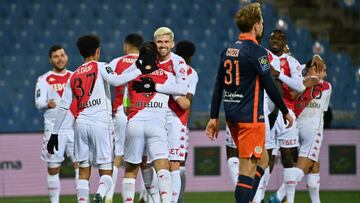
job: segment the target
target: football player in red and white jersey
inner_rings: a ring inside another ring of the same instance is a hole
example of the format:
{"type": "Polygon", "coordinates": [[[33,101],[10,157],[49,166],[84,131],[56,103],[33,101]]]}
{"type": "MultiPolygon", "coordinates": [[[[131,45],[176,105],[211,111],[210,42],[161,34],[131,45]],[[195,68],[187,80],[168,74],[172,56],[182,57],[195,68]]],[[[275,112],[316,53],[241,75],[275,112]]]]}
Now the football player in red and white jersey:
{"type": "Polygon", "coordinates": [[[116,86],[125,84],[143,73],[148,73],[153,71],[152,67],[146,71],[144,63],[133,65],[120,75],[116,74],[106,63],[98,62],[100,55],[100,39],[95,35],[83,35],[78,39],[76,44],[83,58],[85,63],[76,69],[65,86],[64,94],[62,98],[52,134],[47,146],[47,150],[53,155],[55,146],[56,150],[58,146],[58,131],[69,109],[75,112],[75,157],[79,164],[80,169],[79,174],[79,180],[77,186],[78,203],[88,202],[89,198],[89,190],[90,164],[99,168],[100,179],[98,189],[94,198],[95,202],[101,202],[112,186],[112,182],[113,138],[113,126],[111,113],[111,101],[110,88],[109,84],[116,86]]]}
{"type": "MultiPolygon", "coordinates": [[[[168,143],[171,175],[173,184],[173,198],[172,202],[177,203],[181,187],[180,168],[180,161],[185,161],[185,141],[187,125],[186,111],[190,105],[190,101],[184,96],[180,96],[176,97],[170,97],[169,102],[169,109],[167,119],[168,143]],[[182,106],[178,104],[177,100],[183,100],[186,105],[182,106]]],[[[175,76],[177,84],[181,84],[188,87],[187,66],[183,58],[172,52],[171,51],[174,46],[174,33],[169,27],[159,27],[154,33],[154,42],[156,43],[159,57],[158,66],[164,70],[171,73],[175,76]]]]}
{"type": "MultiPolygon", "coordinates": [[[[110,190],[107,194],[105,202],[107,203],[111,203],[112,201],[119,169],[121,162],[123,158],[124,148],[125,132],[127,120],[127,116],[125,115],[123,103],[124,97],[125,85],[114,87],[114,99],[112,104],[113,120],[114,124],[115,140],[114,146],[115,150],[114,164],[113,169],[113,176],[112,174],[113,181],[113,185],[110,190]]],[[[132,33],[125,37],[123,45],[123,51],[125,55],[114,59],[108,65],[113,69],[115,73],[120,74],[132,65],[138,59],[139,53],[139,48],[143,42],[143,38],[140,34],[132,33]]]]}
{"type": "MultiPolygon", "coordinates": [[[[308,181],[308,186],[318,191],[320,178],[319,173],[319,167],[315,167],[317,171],[313,170],[315,163],[318,162],[320,150],[323,138],[323,115],[325,111],[327,111],[329,105],[331,94],[331,84],[323,80],[326,76],[326,65],[319,74],[318,72],[317,74],[315,65],[311,65],[313,61],[309,61],[306,65],[305,70],[307,77],[316,77],[320,78],[319,83],[308,88],[298,96],[295,102],[295,113],[298,119],[298,125],[300,141],[299,155],[296,168],[298,172],[297,174],[295,186],[300,182],[304,175],[309,174],[308,181]]],[[[320,203],[319,195],[313,196],[310,190],[310,195],[313,203],[320,203]]],[[[294,196],[288,197],[287,195],[287,201],[290,203],[294,203],[294,196]]],[[[291,187],[293,193],[295,193],[295,187],[291,187]]]]}
{"type": "MultiPolygon", "coordinates": [[[[126,131],[124,157],[126,162],[125,169],[125,175],[123,181],[122,194],[124,203],[129,203],[134,202],[135,188],[135,180],[137,176],[140,163],[142,162],[144,150],[146,149],[148,157],[148,162],[153,162],[158,178],[158,183],[161,199],[163,203],[170,203],[172,198],[171,192],[172,192],[171,178],[169,170],[168,151],[166,147],[167,143],[166,122],[166,115],[168,107],[169,94],[174,95],[185,95],[188,87],[175,84],[175,77],[170,73],[160,68],[145,77],[141,76],[128,84],[129,95],[131,104],[128,116],[128,122],[126,131]]],[[[152,63],[146,63],[150,66],[156,66],[156,61],[157,55],[156,44],[147,42],[143,44],[140,49],[139,60],[144,52],[147,52],[154,57],[148,57],[153,59],[152,63]]]]}
{"type": "Polygon", "coordinates": [[[44,137],[42,147],[42,160],[46,161],[48,166],[48,175],[47,177],[48,191],[51,203],[58,203],[61,188],[59,176],[60,167],[61,163],[64,159],[64,155],[65,151],[72,161],[76,172],[76,181],[78,177],[78,164],[74,157],[74,129],[73,131],[74,118],[71,112],[66,115],[66,119],[59,131],[59,134],[62,134],[58,150],[55,154],[52,155],[47,152],[46,147],[48,140],[50,139],[51,131],[54,125],[57,111],[59,107],[60,100],[64,90],[65,85],[72,72],[65,69],[68,62],[68,57],[63,47],[59,45],[53,45],[49,51],[49,61],[54,69],[42,75],[37,79],[35,94],[35,104],[38,109],[44,112],[44,137]]]}
{"type": "MultiPolygon", "coordinates": [[[[189,88],[188,92],[186,96],[188,98],[190,102],[190,106],[187,111],[186,114],[186,120],[188,121],[190,117],[191,111],[191,109],[192,99],[195,94],[198,81],[199,80],[198,75],[194,68],[189,65],[190,63],[191,65],[192,58],[195,52],[195,46],[193,42],[185,40],[181,41],[179,41],[176,45],[176,49],[175,53],[182,57],[185,61],[187,65],[188,71],[187,69],[187,73],[189,84],[189,88]]],[[[186,182],[185,171],[186,171],[185,164],[189,143],[190,136],[189,135],[189,129],[187,125],[187,127],[185,141],[185,160],[180,162],[180,167],[181,187],[178,202],[179,203],[183,202],[184,195],[186,182]]]]}

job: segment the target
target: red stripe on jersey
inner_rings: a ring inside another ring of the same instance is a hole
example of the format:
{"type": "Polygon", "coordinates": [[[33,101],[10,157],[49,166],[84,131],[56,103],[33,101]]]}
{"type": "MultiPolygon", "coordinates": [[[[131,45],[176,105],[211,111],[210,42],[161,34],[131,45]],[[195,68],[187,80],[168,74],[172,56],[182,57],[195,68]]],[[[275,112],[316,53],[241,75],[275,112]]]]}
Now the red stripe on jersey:
{"type": "Polygon", "coordinates": [[[268,57],[269,63],[270,65],[272,61],[273,59],[273,58],[272,54],[268,51],[268,57]]]}
{"type": "Polygon", "coordinates": [[[133,83],[133,81],[139,81],[141,77],[150,77],[155,83],[160,84],[164,84],[168,77],[164,70],[160,69],[158,69],[150,74],[138,76],[136,79],[128,83],[128,87],[130,100],[131,103],[129,112],[128,119],[129,120],[146,107],[151,108],[151,101],[157,93],[156,92],[148,93],[138,93],[132,89],[133,83]]]}
{"type": "Polygon", "coordinates": [[[67,73],[63,75],[51,74],[46,78],[47,83],[49,84],[52,90],[56,91],[59,95],[61,97],[63,93],[64,89],[65,86],[67,81],[71,75],[70,71],[69,73],[68,71],[67,73]]]}
{"type": "Polygon", "coordinates": [[[70,83],[72,91],[74,96],[73,101],[76,101],[71,104],[71,108],[75,117],[77,117],[79,113],[83,111],[85,109],[90,98],[98,76],[98,65],[95,61],[88,63],[81,66],[76,69],[70,79],[70,83]]]}
{"type": "Polygon", "coordinates": [[[319,83],[311,87],[309,87],[300,95],[298,97],[295,101],[295,113],[297,117],[299,116],[312,100],[316,99],[322,92],[329,89],[330,88],[330,84],[328,82],[324,81],[321,83],[319,83]]]}
{"type": "Polygon", "coordinates": [[[181,108],[173,98],[174,97],[170,97],[168,104],[169,108],[175,113],[180,120],[183,125],[187,125],[187,123],[188,115],[187,117],[188,111],[186,110],[181,109],[181,108]]]}
{"type": "Polygon", "coordinates": [[[169,59],[169,60],[163,63],[159,63],[157,64],[159,68],[160,68],[175,75],[174,64],[173,65],[173,60],[169,59]]]}
{"type": "MultiPolygon", "coordinates": [[[[292,99],[291,95],[291,91],[292,91],[288,85],[282,82],[281,81],[283,92],[283,98],[284,102],[287,107],[288,108],[294,111],[294,99],[292,99]]],[[[290,66],[288,62],[287,58],[280,58],[280,67],[283,74],[289,77],[291,77],[290,66]]]]}
{"type": "Polygon", "coordinates": [[[187,76],[191,75],[193,71],[192,69],[194,69],[189,65],[187,65],[188,69],[187,70],[187,76]]]}
{"type": "MultiPolygon", "coordinates": [[[[122,57],[121,57],[117,63],[115,70],[116,73],[120,75],[136,61],[138,57],[138,55],[130,54],[122,57]]],[[[114,99],[112,105],[112,110],[115,114],[119,106],[123,104],[123,99],[124,95],[125,85],[121,85],[114,88],[114,99]]]]}

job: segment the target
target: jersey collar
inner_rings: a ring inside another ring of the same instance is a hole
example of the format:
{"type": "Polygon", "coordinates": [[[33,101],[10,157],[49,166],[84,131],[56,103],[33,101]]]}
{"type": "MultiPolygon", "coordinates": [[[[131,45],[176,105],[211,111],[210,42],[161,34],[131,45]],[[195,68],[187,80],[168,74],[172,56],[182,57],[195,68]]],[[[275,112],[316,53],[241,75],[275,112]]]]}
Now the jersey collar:
{"type": "Polygon", "coordinates": [[[239,39],[242,40],[250,40],[257,44],[258,46],[258,43],[256,39],[257,38],[255,38],[249,34],[245,33],[241,33],[239,36],[239,39]]]}

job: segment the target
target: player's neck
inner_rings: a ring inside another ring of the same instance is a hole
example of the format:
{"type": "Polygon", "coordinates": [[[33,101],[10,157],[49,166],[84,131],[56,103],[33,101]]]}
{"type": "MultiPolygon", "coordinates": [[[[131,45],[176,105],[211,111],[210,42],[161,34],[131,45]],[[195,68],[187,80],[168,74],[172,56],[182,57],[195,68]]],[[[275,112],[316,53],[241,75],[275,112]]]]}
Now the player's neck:
{"type": "Polygon", "coordinates": [[[52,71],[57,74],[64,74],[66,72],[66,68],[60,70],[60,69],[53,68],[53,70],[52,71]]]}
{"type": "Polygon", "coordinates": [[[167,54],[169,55],[163,56],[159,56],[159,61],[165,61],[169,59],[170,59],[171,55],[171,53],[167,54]]]}
{"type": "Polygon", "coordinates": [[[84,62],[86,63],[92,61],[97,61],[95,57],[96,56],[90,56],[86,58],[84,58],[84,62]]]}
{"type": "Polygon", "coordinates": [[[283,51],[279,51],[275,52],[277,51],[272,51],[273,54],[279,57],[280,56],[284,54],[284,52],[283,51]]]}
{"type": "Polygon", "coordinates": [[[137,49],[129,49],[131,50],[127,51],[126,55],[133,54],[139,54],[139,50],[137,49]]]}

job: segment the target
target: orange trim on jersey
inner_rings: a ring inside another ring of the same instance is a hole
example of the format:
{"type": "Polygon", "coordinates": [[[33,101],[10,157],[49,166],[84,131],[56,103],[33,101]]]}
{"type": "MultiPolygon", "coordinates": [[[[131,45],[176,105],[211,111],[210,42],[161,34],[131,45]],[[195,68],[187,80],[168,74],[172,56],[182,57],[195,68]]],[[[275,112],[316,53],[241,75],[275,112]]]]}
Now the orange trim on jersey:
{"type": "Polygon", "coordinates": [[[253,123],[257,123],[258,121],[258,107],[259,103],[258,105],[259,99],[259,77],[257,74],[256,78],[255,87],[254,94],[254,98],[253,115],[253,123]]]}
{"type": "Polygon", "coordinates": [[[241,183],[237,183],[237,186],[243,187],[248,189],[252,189],[252,186],[245,184],[241,183]]]}
{"type": "Polygon", "coordinates": [[[249,34],[245,33],[241,33],[239,36],[239,39],[242,40],[250,40],[257,44],[258,44],[258,42],[255,37],[254,37],[249,34]]]}
{"type": "Polygon", "coordinates": [[[261,177],[261,174],[258,172],[256,172],[256,176],[261,177]]]}

